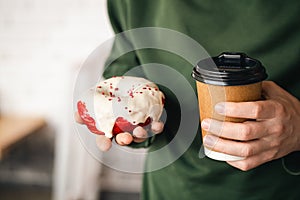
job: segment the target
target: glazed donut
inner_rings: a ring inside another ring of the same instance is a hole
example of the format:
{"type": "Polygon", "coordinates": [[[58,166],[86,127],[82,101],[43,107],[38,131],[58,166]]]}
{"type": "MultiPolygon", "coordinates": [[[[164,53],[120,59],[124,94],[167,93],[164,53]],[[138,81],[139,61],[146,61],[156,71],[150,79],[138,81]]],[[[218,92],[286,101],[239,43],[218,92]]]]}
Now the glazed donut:
{"type": "Polygon", "coordinates": [[[99,82],[94,89],[93,101],[94,107],[94,117],[91,116],[87,109],[84,101],[80,100],[77,103],[77,107],[79,115],[87,127],[92,133],[104,135],[110,138],[117,134],[124,132],[131,132],[138,126],[144,127],[154,122],[158,122],[163,111],[165,98],[163,93],[161,92],[156,84],[144,78],[128,76],[118,76],[99,82]]]}

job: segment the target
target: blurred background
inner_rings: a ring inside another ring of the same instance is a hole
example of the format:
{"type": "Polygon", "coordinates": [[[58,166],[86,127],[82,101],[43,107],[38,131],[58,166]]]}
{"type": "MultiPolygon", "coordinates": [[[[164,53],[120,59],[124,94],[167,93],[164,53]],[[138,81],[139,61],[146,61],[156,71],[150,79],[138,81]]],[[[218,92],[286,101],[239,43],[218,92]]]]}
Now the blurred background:
{"type": "MultiPolygon", "coordinates": [[[[92,51],[104,41],[112,37],[113,33],[108,19],[105,0],[0,0],[0,200],[7,200],[21,199],[40,200],[53,199],[57,200],[98,199],[138,199],[141,186],[141,175],[118,172],[102,165],[91,157],[82,146],[74,130],[74,126],[72,106],[72,90],[80,66],[92,51]]],[[[122,164],[122,158],[118,161],[122,164]]]]}

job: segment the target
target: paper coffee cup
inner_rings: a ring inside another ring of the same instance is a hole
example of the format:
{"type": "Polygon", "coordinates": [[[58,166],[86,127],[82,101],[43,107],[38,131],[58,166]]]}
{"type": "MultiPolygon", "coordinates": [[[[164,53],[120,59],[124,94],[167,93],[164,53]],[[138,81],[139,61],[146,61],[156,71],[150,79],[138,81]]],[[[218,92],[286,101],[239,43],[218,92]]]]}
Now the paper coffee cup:
{"type": "MultiPolygon", "coordinates": [[[[220,115],[214,111],[215,105],[220,102],[238,102],[255,101],[261,99],[261,82],[267,78],[266,72],[260,61],[249,57],[243,53],[223,53],[218,56],[199,61],[193,70],[192,77],[196,80],[200,115],[200,119],[201,121],[206,118],[212,118],[220,121],[241,122],[246,121],[246,119],[227,117],[220,115]]],[[[213,148],[204,147],[204,152],[206,156],[213,159],[223,161],[228,161],[241,160],[244,158],[215,151],[213,148]]],[[[202,129],[202,137],[209,133],[202,129]]]]}

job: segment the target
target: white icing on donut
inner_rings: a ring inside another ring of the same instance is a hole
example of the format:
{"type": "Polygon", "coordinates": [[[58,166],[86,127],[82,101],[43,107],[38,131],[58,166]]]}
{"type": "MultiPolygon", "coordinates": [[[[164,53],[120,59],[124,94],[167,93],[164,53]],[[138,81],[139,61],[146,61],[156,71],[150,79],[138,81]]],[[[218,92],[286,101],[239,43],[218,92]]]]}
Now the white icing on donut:
{"type": "Polygon", "coordinates": [[[122,117],[134,125],[145,122],[149,116],[153,121],[158,121],[163,111],[163,99],[165,98],[162,92],[158,88],[156,84],[150,81],[143,78],[127,76],[123,76],[121,77],[114,77],[98,83],[96,91],[94,95],[94,104],[95,118],[97,123],[97,127],[104,132],[107,137],[112,137],[112,130],[115,122],[118,117],[122,117]]]}

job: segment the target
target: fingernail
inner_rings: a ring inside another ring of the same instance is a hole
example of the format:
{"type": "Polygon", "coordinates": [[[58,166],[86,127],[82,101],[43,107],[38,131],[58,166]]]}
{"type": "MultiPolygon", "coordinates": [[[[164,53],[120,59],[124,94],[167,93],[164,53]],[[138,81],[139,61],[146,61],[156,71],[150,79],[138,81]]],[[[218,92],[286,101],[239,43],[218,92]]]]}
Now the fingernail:
{"type": "Polygon", "coordinates": [[[209,130],[210,122],[210,120],[206,119],[202,121],[201,124],[201,128],[207,131],[209,130]]]}
{"type": "Polygon", "coordinates": [[[204,144],[207,146],[213,147],[214,146],[216,141],[214,137],[209,135],[206,135],[203,140],[204,144]]]}
{"type": "Polygon", "coordinates": [[[216,112],[223,115],[224,113],[225,115],[225,104],[223,103],[219,103],[217,104],[216,104],[214,108],[216,112]]]}

